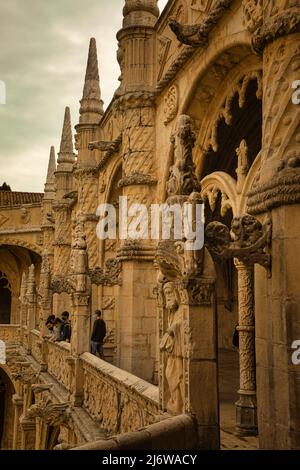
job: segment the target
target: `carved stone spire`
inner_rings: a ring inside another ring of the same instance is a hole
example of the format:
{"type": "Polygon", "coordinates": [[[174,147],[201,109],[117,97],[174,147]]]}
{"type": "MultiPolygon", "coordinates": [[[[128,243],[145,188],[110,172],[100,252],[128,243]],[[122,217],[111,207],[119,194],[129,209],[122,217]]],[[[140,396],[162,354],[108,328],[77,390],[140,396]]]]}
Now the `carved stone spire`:
{"type": "Polygon", "coordinates": [[[56,161],[55,149],[52,145],[50,152],[50,154],[48,166],[47,177],[44,189],[45,193],[54,193],[55,191],[55,181],[56,161]]]}
{"type": "Polygon", "coordinates": [[[65,111],[64,120],[62,134],[60,147],[60,151],[58,155],[58,164],[65,163],[75,163],[75,156],[73,150],[73,143],[71,123],[70,108],[66,106],[65,111]]]}
{"type": "Polygon", "coordinates": [[[80,124],[98,124],[103,114],[103,102],[101,98],[100,84],[99,75],[97,53],[96,40],[91,37],[89,48],[87,66],[82,100],[80,102],[81,105],[80,110],[80,124]]]}
{"type": "Polygon", "coordinates": [[[125,0],[125,5],[123,11],[124,20],[123,21],[123,27],[134,26],[143,26],[141,25],[150,26],[154,26],[159,16],[159,9],[157,4],[157,0],[125,0]]]}

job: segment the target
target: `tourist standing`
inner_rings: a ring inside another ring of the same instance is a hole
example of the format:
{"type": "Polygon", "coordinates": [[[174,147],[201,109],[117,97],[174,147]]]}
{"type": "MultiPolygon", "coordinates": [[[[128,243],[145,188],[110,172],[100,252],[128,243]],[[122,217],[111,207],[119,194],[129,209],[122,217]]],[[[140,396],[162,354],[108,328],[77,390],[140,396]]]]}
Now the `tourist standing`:
{"type": "Polygon", "coordinates": [[[95,313],[96,317],[96,319],[93,326],[93,329],[91,337],[91,350],[92,354],[97,355],[97,353],[99,354],[100,358],[104,359],[103,346],[104,339],[106,335],[106,325],[105,321],[101,318],[102,314],[101,310],[97,310],[95,313]]]}

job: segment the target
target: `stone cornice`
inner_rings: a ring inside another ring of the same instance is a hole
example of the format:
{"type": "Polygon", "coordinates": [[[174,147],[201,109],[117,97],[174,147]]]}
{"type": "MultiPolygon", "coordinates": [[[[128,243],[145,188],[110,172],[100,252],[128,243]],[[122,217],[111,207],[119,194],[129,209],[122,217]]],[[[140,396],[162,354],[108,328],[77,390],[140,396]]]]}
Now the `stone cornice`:
{"type": "Polygon", "coordinates": [[[255,31],[253,35],[252,44],[254,51],[258,54],[262,54],[263,50],[268,44],[281,37],[291,34],[295,33],[300,32],[300,22],[299,7],[295,7],[284,11],[284,12],[272,17],[267,21],[259,28],[255,31]]]}
{"type": "Polygon", "coordinates": [[[117,259],[121,261],[132,261],[136,260],[145,261],[153,261],[155,257],[155,250],[152,246],[144,245],[134,240],[127,240],[122,247],[118,250],[117,259]]]}

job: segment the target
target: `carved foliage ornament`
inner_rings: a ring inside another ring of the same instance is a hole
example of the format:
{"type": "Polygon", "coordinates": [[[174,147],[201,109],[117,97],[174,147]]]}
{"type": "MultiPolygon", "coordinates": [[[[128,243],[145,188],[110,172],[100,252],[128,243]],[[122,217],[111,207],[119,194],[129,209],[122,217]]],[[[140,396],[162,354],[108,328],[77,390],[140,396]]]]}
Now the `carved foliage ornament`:
{"type": "Polygon", "coordinates": [[[98,267],[93,270],[89,270],[89,274],[91,279],[92,284],[99,285],[111,286],[116,285],[120,285],[121,281],[120,277],[121,271],[121,262],[115,259],[109,259],[106,263],[106,269],[101,269],[103,268],[98,267]]]}
{"type": "Polygon", "coordinates": [[[252,33],[259,27],[262,26],[263,20],[263,0],[243,0],[242,7],[243,5],[244,20],[244,24],[248,31],[252,33]]]}
{"type": "Polygon", "coordinates": [[[176,85],[172,85],[169,90],[168,90],[164,99],[164,111],[165,117],[164,124],[168,123],[175,118],[176,115],[178,110],[179,97],[178,94],[178,89],[176,85]]]}
{"type": "Polygon", "coordinates": [[[212,222],[206,227],[205,234],[205,244],[213,256],[217,258],[227,259],[236,258],[245,263],[251,265],[258,263],[266,268],[270,268],[270,256],[268,249],[271,239],[271,221],[269,217],[263,225],[253,216],[247,214],[240,217],[235,217],[232,222],[231,233],[227,226],[218,222],[212,222]]]}

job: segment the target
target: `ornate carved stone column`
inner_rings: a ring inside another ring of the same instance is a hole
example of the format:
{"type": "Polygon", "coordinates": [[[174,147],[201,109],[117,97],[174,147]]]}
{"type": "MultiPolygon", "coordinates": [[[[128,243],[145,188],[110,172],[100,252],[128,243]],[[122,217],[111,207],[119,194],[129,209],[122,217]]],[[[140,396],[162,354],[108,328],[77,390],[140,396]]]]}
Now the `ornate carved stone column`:
{"type": "Polygon", "coordinates": [[[261,449],[300,449],[300,434],[294,424],[300,420],[299,403],[291,397],[299,396],[300,390],[299,369],[291,364],[291,346],[297,335],[300,307],[299,284],[296,269],[297,260],[294,255],[300,251],[299,229],[300,225],[300,164],[299,153],[300,131],[300,106],[295,104],[293,83],[299,79],[300,63],[300,20],[298,3],[286,0],[270,1],[264,0],[260,24],[254,25],[253,42],[254,50],[263,58],[263,121],[262,160],[260,173],[248,196],[248,212],[261,218],[269,211],[272,215],[272,267],[268,273],[257,267],[255,272],[256,344],[257,366],[257,387],[258,423],[261,449]]]}
{"type": "Polygon", "coordinates": [[[90,287],[88,275],[88,263],[86,249],[87,248],[84,230],[84,225],[80,217],[76,219],[76,223],[74,237],[72,244],[71,259],[71,274],[70,281],[73,291],[72,297],[73,317],[71,344],[71,354],[75,357],[74,370],[74,388],[71,400],[75,406],[81,406],[83,398],[83,372],[81,363],[79,357],[82,353],[90,351],[90,333],[89,328],[90,310],[89,306],[90,294],[90,287]]]}
{"type": "Polygon", "coordinates": [[[37,301],[36,289],[35,276],[35,266],[31,265],[29,268],[27,283],[26,299],[27,311],[27,320],[28,348],[28,352],[30,355],[31,349],[30,334],[31,330],[35,329],[36,325],[37,301]]]}
{"type": "Polygon", "coordinates": [[[24,343],[26,339],[27,317],[26,295],[27,289],[27,276],[25,272],[23,272],[22,277],[19,300],[20,302],[20,322],[21,342],[24,343]]]}
{"type": "Polygon", "coordinates": [[[42,362],[41,366],[43,372],[47,370],[47,343],[45,337],[48,333],[46,325],[47,318],[52,314],[52,298],[53,294],[51,288],[51,271],[49,257],[47,250],[43,254],[38,295],[40,311],[40,331],[42,338],[41,352],[42,356],[42,362]]]}
{"type": "Polygon", "coordinates": [[[20,418],[21,436],[21,450],[35,450],[36,446],[36,424],[35,419],[31,418],[26,418],[28,417],[24,416],[20,418]]]}
{"type": "MultiPolygon", "coordinates": [[[[119,186],[122,190],[122,196],[127,197],[128,207],[134,203],[141,203],[149,207],[155,198],[155,187],[157,180],[155,161],[155,90],[154,76],[155,26],[159,13],[156,0],[138,2],[126,0],[123,12],[123,27],[117,34],[119,43],[118,58],[121,70],[121,84],[115,95],[113,115],[120,117],[118,124],[122,134],[121,154],[122,162],[122,178],[119,182],[119,186]]],[[[150,240],[131,240],[129,236],[125,236],[118,253],[118,258],[126,275],[123,279],[120,288],[119,301],[120,329],[125,332],[120,337],[118,354],[120,367],[133,373],[149,381],[153,379],[154,374],[156,329],[155,314],[155,299],[152,292],[156,282],[153,261],[155,254],[154,244],[150,240]]]]}
{"type": "Polygon", "coordinates": [[[20,450],[21,448],[21,437],[20,420],[23,410],[23,406],[24,402],[23,397],[22,397],[17,394],[15,394],[12,399],[14,408],[14,422],[13,427],[14,425],[13,438],[13,449],[16,450],[20,450]]]}
{"type": "Polygon", "coordinates": [[[236,405],[236,418],[237,432],[244,436],[257,435],[257,414],[256,391],[256,374],[255,351],[255,323],[254,300],[254,267],[237,260],[234,262],[238,272],[238,316],[239,346],[240,387],[239,392],[239,399],[236,405]]]}
{"type": "MultiPolygon", "coordinates": [[[[156,262],[159,268],[158,289],[159,319],[160,353],[159,384],[161,408],[173,414],[190,413],[197,417],[199,449],[218,449],[220,444],[219,427],[217,363],[217,321],[215,299],[215,269],[211,258],[206,248],[188,247],[185,238],[178,240],[173,229],[171,239],[159,242],[156,254],[156,262]]],[[[193,209],[193,219],[188,221],[193,228],[199,223],[200,209],[202,202],[200,195],[200,186],[195,176],[192,152],[195,140],[191,127],[191,119],[187,116],[180,116],[172,139],[174,143],[174,163],[170,170],[170,174],[167,186],[167,205],[178,204],[182,210],[184,205],[190,204],[193,209]]]]}

